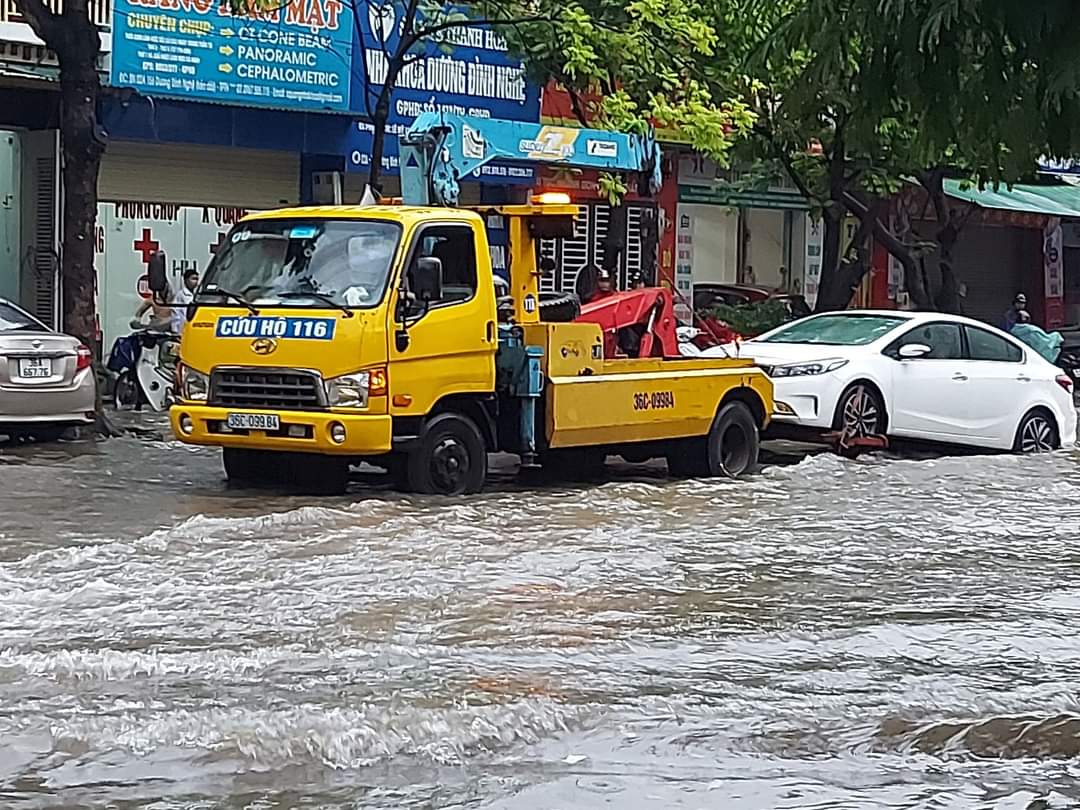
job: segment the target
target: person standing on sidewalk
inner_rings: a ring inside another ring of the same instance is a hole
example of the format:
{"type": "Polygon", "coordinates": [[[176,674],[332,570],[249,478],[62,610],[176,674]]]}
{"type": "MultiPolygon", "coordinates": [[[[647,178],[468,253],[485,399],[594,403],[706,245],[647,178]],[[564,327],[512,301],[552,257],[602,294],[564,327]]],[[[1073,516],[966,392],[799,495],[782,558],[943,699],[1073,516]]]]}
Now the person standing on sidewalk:
{"type": "Polygon", "coordinates": [[[1021,320],[1021,313],[1026,312],[1027,304],[1026,295],[1021,292],[1016,295],[1010,307],[1005,313],[1003,317],[1002,326],[1003,331],[1011,332],[1013,327],[1021,320]]]}

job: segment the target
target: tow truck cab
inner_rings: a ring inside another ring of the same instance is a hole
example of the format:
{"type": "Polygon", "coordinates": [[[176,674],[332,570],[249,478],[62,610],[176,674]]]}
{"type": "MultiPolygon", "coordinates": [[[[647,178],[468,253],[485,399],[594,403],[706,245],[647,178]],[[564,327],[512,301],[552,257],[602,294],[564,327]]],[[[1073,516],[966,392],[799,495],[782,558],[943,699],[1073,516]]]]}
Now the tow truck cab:
{"type": "Polygon", "coordinates": [[[184,443],[222,447],[228,477],[242,482],[287,477],[309,489],[336,492],[345,489],[349,463],[367,459],[390,468],[401,487],[422,492],[453,494],[478,491],[484,482],[488,452],[507,451],[574,473],[601,464],[607,452],[667,456],[688,473],[742,472],[756,457],[757,435],[772,409],[771,384],[748,360],[604,359],[601,328],[591,323],[539,323],[535,238],[571,229],[576,205],[505,206],[496,210],[509,220],[513,322],[499,324],[489,248],[481,214],[471,210],[391,205],[286,209],[250,215],[235,227],[207,271],[183,329],[176,403],[169,412],[174,433],[184,443]],[[724,404],[740,403],[734,424],[746,435],[727,449],[707,444],[724,404]]]}

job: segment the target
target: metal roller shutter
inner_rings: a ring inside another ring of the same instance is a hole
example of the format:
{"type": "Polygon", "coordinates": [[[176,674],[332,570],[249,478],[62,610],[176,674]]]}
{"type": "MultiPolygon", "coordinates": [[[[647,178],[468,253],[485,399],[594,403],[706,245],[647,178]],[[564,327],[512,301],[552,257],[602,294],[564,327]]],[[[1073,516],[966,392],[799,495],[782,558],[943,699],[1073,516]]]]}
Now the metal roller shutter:
{"type": "MultiPolygon", "coordinates": [[[[603,247],[611,217],[611,207],[602,203],[581,203],[575,222],[575,233],[573,238],[540,240],[540,256],[552,259],[556,264],[556,274],[541,279],[541,291],[574,291],[578,274],[585,265],[591,263],[598,267],[602,265],[604,252],[603,247]]],[[[631,276],[643,268],[642,211],[645,206],[641,204],[627,203],[626,247],[620,258],[617,281],[620,289],[626,289],[631,276]]]]}
{"type": "Polygon", "coordinates": [[[104,156],[99,179],[99,198],[110,201],[138,201],[260,209],[278,207],[282,202],[297,203],[299,194],[300,159],[298,154],[272,151],[171,144],[151,144],[118,141],[110,143],[104,156]]]}

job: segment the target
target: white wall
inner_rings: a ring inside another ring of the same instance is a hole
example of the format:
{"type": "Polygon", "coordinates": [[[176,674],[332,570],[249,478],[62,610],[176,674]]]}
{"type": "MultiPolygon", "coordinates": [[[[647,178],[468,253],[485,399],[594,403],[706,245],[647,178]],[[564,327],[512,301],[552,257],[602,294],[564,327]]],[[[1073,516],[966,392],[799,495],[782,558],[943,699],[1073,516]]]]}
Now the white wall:
{"type": "Polygon", "coordinates": [[[693,283],[716,282],[734,283],[737,279],[738,235],[738,214],[736,209],[704,204],[679,204],[678,209],[680,221],[685,215],[690,218],[692,241],[691,245],[693,276],[693,283]]]}
{"type": "MultiPolygon", "coordinates": [[[[754,276],[754,283],[770,287],[779,287],[782,283],[780,269],[784,264],[784,212],[780,210],[758,209],[745,209],[745,216],[748,236],[747,245],[747,266],[753,268],[754,276]]],[[[748,275],[747,282],[751,281],[748,275]]]]}

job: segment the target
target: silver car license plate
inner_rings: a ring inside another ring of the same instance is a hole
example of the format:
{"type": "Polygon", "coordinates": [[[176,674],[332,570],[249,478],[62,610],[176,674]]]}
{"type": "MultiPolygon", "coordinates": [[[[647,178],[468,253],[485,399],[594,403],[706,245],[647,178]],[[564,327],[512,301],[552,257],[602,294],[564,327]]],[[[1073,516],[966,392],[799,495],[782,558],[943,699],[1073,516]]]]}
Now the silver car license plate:
{"type": "Polygon", "coordinates": [[[18,366],[19,378],[32,379],[47,378],[52,375],[52,363],[50,359],[46,358],[27,358],[19,360],[18,366]]]}
{"type": "Polygon", "coordinates": [[[275,431],[280,429],[280,419],[278,415],[274,414],[242,413],[228,413],[226,423],[228,428],[236,430],[250,430],[275,431]]]}

